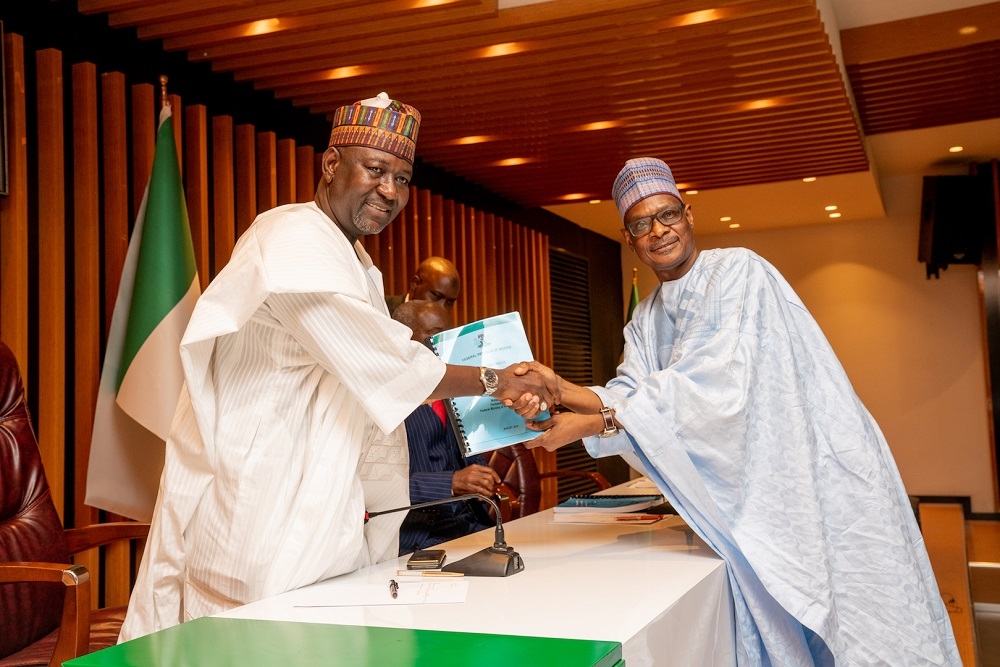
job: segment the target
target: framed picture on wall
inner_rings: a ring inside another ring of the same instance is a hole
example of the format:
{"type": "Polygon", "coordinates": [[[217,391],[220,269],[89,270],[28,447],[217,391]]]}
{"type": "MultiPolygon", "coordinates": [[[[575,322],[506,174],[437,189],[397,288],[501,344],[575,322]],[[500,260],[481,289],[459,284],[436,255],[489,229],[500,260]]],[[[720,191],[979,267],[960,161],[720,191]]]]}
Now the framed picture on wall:
{"type": "Polygon", "coordinates": [[[4,49],[5,42],[4,35],[3,22],[0,20],[0,196],[6,196],[8,193],[8,161],[6,121],[6,99],[4,49]]]}

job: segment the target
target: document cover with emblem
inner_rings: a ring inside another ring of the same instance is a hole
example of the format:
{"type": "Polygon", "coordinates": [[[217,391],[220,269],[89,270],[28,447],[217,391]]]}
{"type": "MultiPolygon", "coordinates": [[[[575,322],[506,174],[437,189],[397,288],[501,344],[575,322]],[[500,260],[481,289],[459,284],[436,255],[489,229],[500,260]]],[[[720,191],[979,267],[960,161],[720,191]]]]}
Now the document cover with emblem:
{"type": "MultiPolygon", "coordinates": [[[[487,318],[436,334],[428,339],[429,345],[443,361],[450,364],[500,369],[521,361],[532,361],[533,357],[519,313],[512,312],[487,318]]],[[[533,439],[541,433],[527,429],[524,419],[492,396],[454,397],[445,400],[450,420],[466,456],[485,452],[533,439]]],[[[537,419],[547,419],[549,415],[547,411],[540,414],[537,419]]]]}

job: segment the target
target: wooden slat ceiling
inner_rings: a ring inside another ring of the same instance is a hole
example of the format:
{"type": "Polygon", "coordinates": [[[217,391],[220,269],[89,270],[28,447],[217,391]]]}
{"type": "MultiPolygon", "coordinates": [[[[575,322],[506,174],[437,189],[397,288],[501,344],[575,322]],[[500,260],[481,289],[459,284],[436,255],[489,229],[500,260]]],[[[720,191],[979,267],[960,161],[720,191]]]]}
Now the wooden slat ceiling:
{"type": "Polygon", "coordinates": [[[953,124],[1000,117],[1000,18],[1000,3],[992,3],[920,17],[843,31],[841,35],[844,59],[865,133],[872,134],[953,124]]]}
{"type": "MultiPolygon", "coordinates": [[[[492,0],[78,0],[82,13],[106,13],[112,27],[135,27],[141,39],[162,39],[165,50],[186,51],[190,60],[210,62],[212,67],[324,116],[339,106],[383,91],[420,109],[422,117],[417,157],[528,207],[609,196],[611,181],[626,158],[642,155],[663,156],[688,188],[718,188],[869,169],[860,128],[814,0],[561,0],[500,10],[492,0]]],[[[880,89],[901,85],[908,75],[905,66],[885,78],[880,69],[859,69],[864,109],[881,108],[880,89]]]]}

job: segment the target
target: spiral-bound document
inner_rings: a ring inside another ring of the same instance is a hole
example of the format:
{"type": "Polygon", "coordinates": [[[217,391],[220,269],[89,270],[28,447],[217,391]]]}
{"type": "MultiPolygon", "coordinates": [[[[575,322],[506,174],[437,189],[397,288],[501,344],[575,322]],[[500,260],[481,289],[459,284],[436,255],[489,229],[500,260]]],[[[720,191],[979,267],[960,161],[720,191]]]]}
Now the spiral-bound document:
{"type": "MultiPolygon", "coordinates": [[[[431,337],[428,342],[441,359],[450,364],[494,368],[504,368],[514,363],[534,360],[519,313],[513,312],[487,318],[459,327],[441,332],[431,337]]],[[[541,433],[525,427],[525,420],[498,400],[490,396],[455,397],[445,401],[450,420],[466,456],[489,451],[535,438],[541,433]]],[[[548,418],[548,411],[535,418],[540,420],[548,418]]]]}

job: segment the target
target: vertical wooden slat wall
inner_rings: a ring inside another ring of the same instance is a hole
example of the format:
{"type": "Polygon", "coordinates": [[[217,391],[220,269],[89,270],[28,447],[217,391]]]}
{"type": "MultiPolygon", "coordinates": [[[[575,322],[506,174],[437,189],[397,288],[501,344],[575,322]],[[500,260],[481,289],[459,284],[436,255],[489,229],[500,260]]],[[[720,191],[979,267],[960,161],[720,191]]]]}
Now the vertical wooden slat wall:
{"type": "Polygon", "coordinates": [[[131,90],[132,104],[131,124],[132,128],[132,178],[133,208],[132,221],[137,216],[152,167],[155,144],[155,135],[158,116],[154,114],[154,89],[152,84],[140,83],[132,86],[131,90]]]}
{"type": "Polygon", "coordinates": [[[38,443],[52,496],[60,516],[64,520],[65,477],[66,319],[66,260],[64,150],[63,82],[61,53],[53,48],[36,52],[37,150],[37,180],[39,191],[46,194],[38,200],[38,343],[38,443]]]}
{"type": "MultiPolygon", "coordinates": [[[[242,235],[251,224],[257,212],[257,173],[255,144],[256,140],[255,129],[252,125],[242,124],[236,126],[235,139],[235,200],[236,222],[236,237],[242,235]]],[[[221,265],[216,267],[216,271],[222,269],[221,265]]],[[[226,255],[227,262],[230,255],[226,255]]]]}
{"type": "Polygon", "coordinates": [[[104,212],[103,225],[105,237],[104,246],[105,305],[102,331],[106,335],[109,330],[129,237],[129,179],[127,138],[126,83],[124,75],[116,72],[102,74],[101,81],[103,172],[103,196],[104,212]]]}
{"type": "Polygon", "coordinates": [[[257,171],[257,212],[271,209],[277,206],[276,147],[276,136],[274,132],[262,132],[257,135],[256,161],[257,171]]]}
{"type": "Polygon", "coordinates": [[[28,361],[29,349],[28,246],[28,196],[27,132],[25,61],[23,38],[15,33],[4,36],[5,64],[5,96],[7,108],[8,196],[0,198],[0,336],[16,357],[27,387],[32,386],[28,361]]]}
{"type": "Polygon", "coordinates": [[[282,139],[277,141],[276,152],[276,196],[278,205],[290,204],[296,201],[296,145],[294,139],[282,139]]]}
{"type": "Polygon", "coordinates": [[[233,120],[231,116],[225,115],[213,117],[212,143],[213,201],[213,217],[212,234],[214,242],[212,269],[213,277],[227,263],[235,244],[236,226],[234,175],[234,138],[233,120]]]}
{"type": "MultiPolygon", "coordinates": [[[[79,63],[72,66],[73,233],[71,246],[74,258],[72,315],[74,359],[73,390],[74,416],[72,441],[75,452],[72,476],[76,480],[86,479],[90,448],[90,440],[100,374],[100,349],[102,326],[102,312],[100,306],[100,204],[98,138],[97,85],[96,67],[90,63],[79,63]]],[[[98,521],[98,512],[84,504],[85,486],[78,483],[74,486],[74,525],[86,525],[98,521]]],[[[100,591],[99,551],[91,550],[75,559],[95,575],[92,585],[100,591]]],[[[99,596],[92,596],[92,605],[97,606],[99,596]]]]}
{"type": "Polygon", "coordinates": [[[317,178],[314,167],[315,162],[314,158],[315,150],[309,146],[298,146],[295,150],[295,202],[307,202],[313,200],[316,188],[317,178]]]}
{"type": "MultiPolygon", "coordinates": [[[[102,73],[102,120],[104,231],[104,260],[103,267],[105,307],[100,330],[105,336],[109,332],[128,245],[130,221],[133,217],[129,208],[129,174],[127,133],[126,80],[120,72],[102,73]]],[[[126,600],[130,589],[130,560],[129,544],[110,545],[104,552],[104,604],[120,604],[126,600]]],[[[78,525],[84,525],[98,521],[98,510],[82,504],[86,488],[86,469],[79,469],[76,479],[78,506],[75,513],[78,518],[78,525]]],[[[140,89],[132,88],[133,101],[138,99],[143,107],[151,105],[152,88],[146,84],[140,89]]],[[[141,138],[144,144],[144,156],[151,158],[149,152],[150,128],[144,122],[140,132],[133,127],[133,139],[141,138]]],[[[76,434],[79,455],[80,447],[86,447],[89,459],[90,430],[76,434]]],[[[93,572],[90,562],[97,555],[90,551],[84,565],[93,572]]],[[[91,403],[88,414],[92,422],[95,405],[91,403]]],[[[100,359],[100,349],[94,349],[89,353],[100,359]]],[[[141,202],[142,192],[133,193],[136,201],[141,202]]],[[[94,605],[99,602],[99,596],[93,596],[94,605]]],[[[95,591],[101,591],[100,586],[95,583],[95,591]]],[[[139,177],[133,170],[133,179],[139,177]]]]}
{"type": "MultiPolygon", "coordinates": [[[[18,358],[36,419],[43,460],[58,511],[67,525],[81,525],[114,518],[84,504],[92,425],[103,355],[130,236],[151,173],[160,105],[158,82],[128,82],[120,72],[100,72],[90,63],[64,63],[61,52],[52,48],[25,55],[22,37],[10,33],[4,38],[9,194],[0,198],[0,335],[18,358]],[[25,81],[25,57],[36,58],[36,80],[25,81]],[[64,87],[64,76],[71,76],[71,86],[64,87]],[[35,169],[28,173],[30,151],[35,169]]],[[[456,324],[519,309],[538,359],[552,364],[547,294],[548,262],[546,237],[504,219],[414,187],[408,205],[382,234],[364,238],[364,244],[383,274],[387,294],[403,293],[420,260],[436,254],[454,261],[463,277],[463,291],[454,315],[456,324]]],[[[313,200],[323,152],[247,124],[235,126],[230,116],[209,116],[212,110],[198,104],[184,108],[179,95],[169,95],[198,267],[203,287],[227,263],[236,239],[259,212],[279,203],[313,200]]],[[[80,560],[104,588],[93,600],[115,605],[127,601],[132,561],[127,546],[83,555],[80,560]]]]}
{"type": "Polygon", "coordinates": [[[207,108],[203,105],[192,105],[185,110],[184,186],[196,265],[202,290],[206,287],[210,276],[209,251],[209,213],[207,108]]]}

